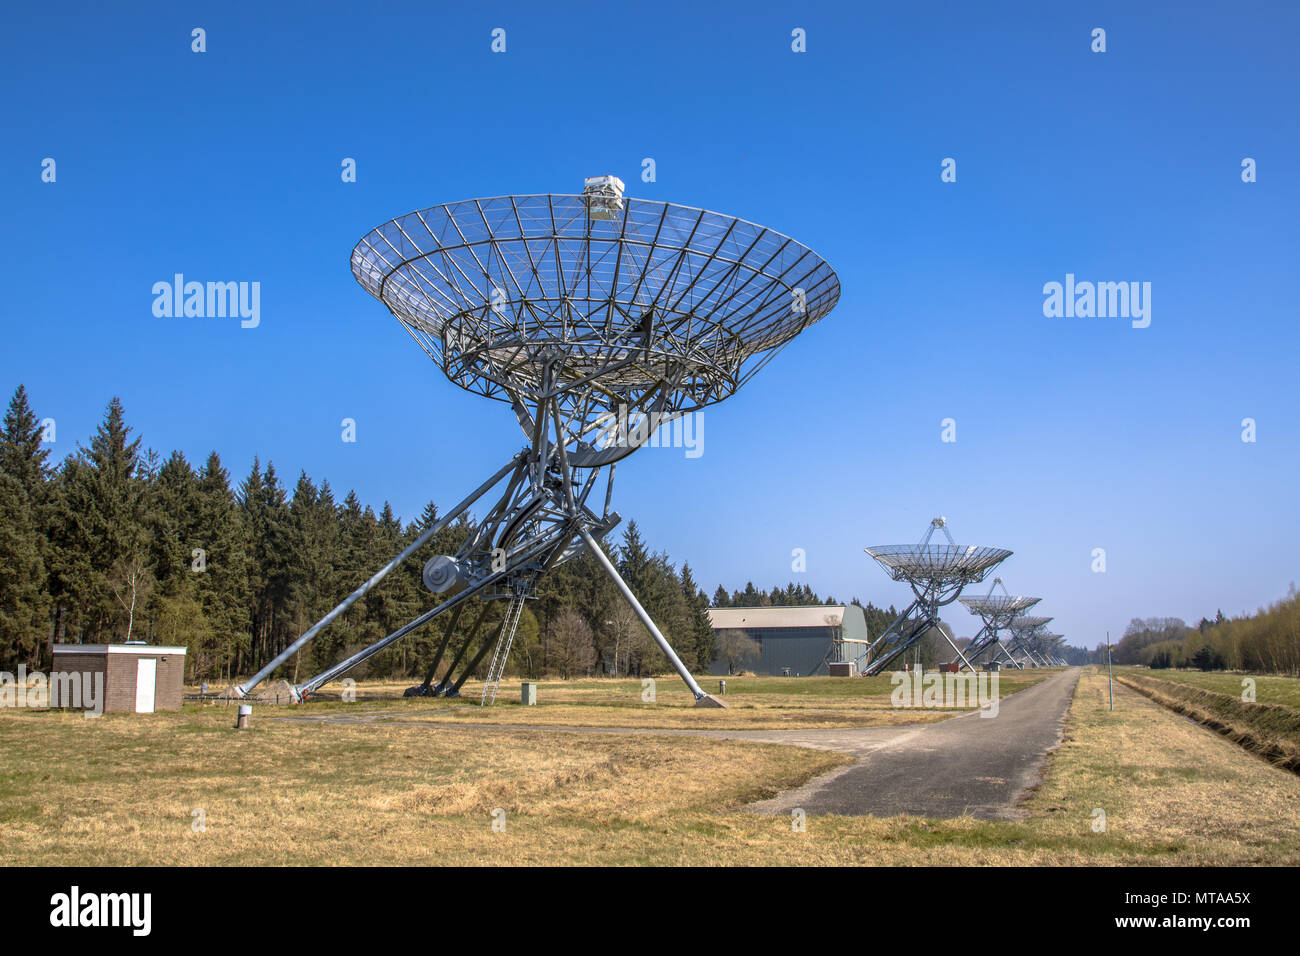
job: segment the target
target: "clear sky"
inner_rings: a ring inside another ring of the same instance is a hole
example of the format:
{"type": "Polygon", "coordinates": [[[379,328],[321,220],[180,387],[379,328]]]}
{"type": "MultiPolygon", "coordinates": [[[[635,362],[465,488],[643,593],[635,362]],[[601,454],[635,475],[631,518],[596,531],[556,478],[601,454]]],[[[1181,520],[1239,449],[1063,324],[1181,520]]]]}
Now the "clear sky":
{"type": "MultiPolygon", "coordinates": [[[[811,246],[837,269],[844,291],[837,310],[794,342],[734,398],[705,412],[702,456],[646,448],[619,467],[615,505],[676,561],[687,558],[706,589],[805,581],[820,593],[902,605],[908,595],[862,553],[866,545],[918,541],[933,514],[946,514],[957,541],[1014,549],[1001,571],[1010,591],[1037,595],[1071,643],[1092,646],[1136,616],[1239,614],[1280,597],[1297,574],[1297,337],[1300,9],[1295,3],[642,3],[8,4],[0,15],[0,71],[6,91],[0,169],[4,285],[0,389],[26,383],[38,414],[56,419],[59,458],[87,439],[114,393],[148,445],[199,460],[215,448],[238,480],[258,454],[292,484],[300,469],[412,519],[427,499],[451,506],[522,444],[508,408],[454,387],[349,273],[350,249],[373,226],[414,209],[482,195],[580,191],[584,175],[616,174],[630,195],[713,209],[761,223],[811,246]],[[154,316],[152,286],[179,273],[192,280],[260,282],[260,322],[154,316]],[[1152,283],[1149,328],[1118,318],[1046,318],[1042,287],[1072,274],[1085,281],[1152,283]],[[343,418],[356,419],[357,442],[340,440],[343,418]],[[206,53],[191,52],[193,27],[206,30],[206,53]],[[806,550],[807,572],[791,572],[793,548],[806,550]],[[357,182],[342,183],[343,158],[356,160],[357,182]],[[492,29],[506,30],[506,52],[492,53],[492,29]],[[943,159],[956,159],[956,182],[941,182],[943,159]],[[1093,548],[1106,549],[1106,573],[1093,573],[1093,548]],[[806,53],[791,51],[793,29],[806,30],[806,53]],[[1242,419],[1256,420],[1256,442],[1242,442],[1242,419]],[[1242,182],[1244,158],[1256,160],[1257,182],[1242,182]],[[41,182],[44,158],[55,159],[56,182],[41,182]],[[656,161],[656,182],[641,181],[645,157],[656,161]],[[956,442],[941,441],[943,419],[954,419],[956,442]],[[1106,30],[1104,54],[1091,51],[1097,27],[1106,30]]],[[[962,636],[977,628],[959,605],[945,617],[962,636]]]]}

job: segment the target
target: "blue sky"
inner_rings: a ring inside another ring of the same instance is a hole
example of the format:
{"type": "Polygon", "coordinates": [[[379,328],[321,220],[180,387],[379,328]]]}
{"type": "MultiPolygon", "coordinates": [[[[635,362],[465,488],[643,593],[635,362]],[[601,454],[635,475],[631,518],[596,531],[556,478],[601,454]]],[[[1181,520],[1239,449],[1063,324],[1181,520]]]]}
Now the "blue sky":
{"type": "MultiPolygon", "coordinates": [[[[754,220],[809,244],[838,270],[844,292],[837,310],[794,342],[734,398],[705,412],[703,456],[647,448],[619,468],[615,505],[676,561],[688,558],[706,589],[805,581],[821,593],[901,605],[908,595],[863,555],[863,546],[918,540],[932,515],[945,514],[958,541],[1014,549],[1001,571],[1011,592],[1036,594],[1072,643],[1092,646],[1136,616],[1242,613],[1280,597],[1297,574],[1297,215],[1300,193],[1295,4],[965,4],[733,3],[420,5],[375,4],[10,5],[0,16],[0,68],[8,92],[1,162],[5,291],[0,389],[26,383],[39,415],[56,418],[59,457],[87,438],[114,393],[149,446],[199,459],[215,448],[238,479],[258,454],[292,483],[300,469],[412,518],[428,498],[450,506],[519,448],[521,435],[505,407],[455,388],[349,274],[349,252],[371,227],[417,208],[482,195],[580,191],[583,176],[616,173],[634,196],[698,206],[754,220]],[[237,319],[155,318],[151,287],[179,272],[194,280],[261,282],[261,325],[242,330],[237,319]],[[1151,327],[1136,330],[1124,319],[1044,317],[1042,286],[1070,273],[1082,280],[1151,282],[1151,327]],[[207,30],[207,53],[191,53],[191,28],[207,30]],[[357,183],[340,182],[343,157],[357,160],[357,183]],[[357,443],[340,441],[342,418],[357,420],[357,443]],[[1258,182],[1241,182],[1242,158],[1257,160],[1258,182]],[[807,574],[791,572],[791,549],[807,551],[807,574]],[[790,51],[793,28],[807,30],[807,53],[790,51]],[[943,158],[957,160],[957,182],[940,182],[943,158]],[[489,50],[494,27],[506,29],[506,53],[489,50]],[[57,182],[41,182],[43,158],[56,159],[57,182]],[[642,158],[655,159],[657,182],[641,182],[642,158]],[[1106,53],[1091,52],[1093,28],[1106,29],[1106,53]],[[1241,441],[1244,417],[1257,420],[1257,442],[1241,441]],[[942,419],[956,420],[956,442],[941,442],[942,419]],[[1096,547],[1107,549],[1107,572],[1091,572],[1096,547]]],[[[959,607],[946,615],[959,634],[974,633],[974,620],[959,607]]]]}

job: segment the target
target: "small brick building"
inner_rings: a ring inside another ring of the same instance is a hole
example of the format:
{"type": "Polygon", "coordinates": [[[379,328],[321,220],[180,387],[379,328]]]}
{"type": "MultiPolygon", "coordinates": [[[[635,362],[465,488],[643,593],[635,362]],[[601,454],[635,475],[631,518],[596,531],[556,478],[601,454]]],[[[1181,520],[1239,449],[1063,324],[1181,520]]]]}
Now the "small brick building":
{"type": "Polygon", "coordinates": [[[53,668],[54,673],[103,673],[104,712],[152,713],[156,710],[179,710],[182,704],[183,678],[186,648],[132,643],[107,645],[54,645],[53,668]]]}

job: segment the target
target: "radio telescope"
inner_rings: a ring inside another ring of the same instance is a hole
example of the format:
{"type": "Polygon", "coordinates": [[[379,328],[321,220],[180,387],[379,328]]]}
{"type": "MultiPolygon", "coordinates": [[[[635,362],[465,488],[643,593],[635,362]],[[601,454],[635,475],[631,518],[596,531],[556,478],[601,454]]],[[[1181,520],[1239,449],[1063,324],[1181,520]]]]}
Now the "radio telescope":
{"type": "Polygon", "coordinates": [[[945,517],[935,517],[923,538],[917,545],[876,546],[865,549],[885,570],[893,580],[909,582],[915,596],[914,600],[882,634],[869,644],[866,650],[858,659],[858,671],[864,676],[877,674],[933,628],[942,635],[965,665],[973,670],[969,661],[939,625],[938,609],[954,601],[968,584],[982,581],[988,571],[1013,553],[1007,549],[957,545],[948,530],[945,517]],[[943,532],[948,544],[930,544],[936,530],[943,532]]]}
{"type": "Polygon", "coordinates": [[[1014,657],[1016,651],[1021,651],[1026,660],[1038,667],[1039,663],[1032,652],[1031,643],[1034,635],[1052,621],[1053,617],[1021,615],[1014,616],[1008,624],[1008,629],[1012,632],[1013,640],[1002,650],[1005,660],[1022,670],[1025,664],[1014,657]]]}
{"type": "Polygon", "coordinates": [[[800,332],[829,313],[839,299],[839,280],[830,266],[808,248],[777,232],[735,217],[663,202],[623,197],[623,182],[609,175],[587,179],[582,195],[531,195],[476,199],[436,206],[393,219],[363,237],[352,252],[351,270],[358,283],[384,305],[454,384],[509,405],[525,437],[524,448],[236,691],[245,695],[400,564],[481,500],[484,509],[458,553],[434,557],[424,567],[423,582],[441,601],[385,637],[294,688],[301,699],[440,615],[450,618],[423,683],[407,695],[457,696],[465,680],[492,651],[482,703],[494,701],[523,607],[541,574],[578,555],[589,552],[609,575],[701,706],[723,706],[700,687],[605,554],[599,541],[621,520],[610,508],[614,465],[646,443],[657,426],[731,396],[800,332]],[[458,619],[471,597],[485,602],[442,681],[432,684],[458,619]],[[495,602],[506,602],[503,614],[453,681],[495,602]]]}
{"type": "Polygon", "coordinates": [[[1009,595],[1004,583],[999,576],[993,582],[986,596],[960,597],[960,601],[973,613],[981,618],[983,625],[966,649],[965,656],[973,664],[985,651],[995,647],[1006,652],[999,639],[999,632],[1007,628],[1011,620],[1039,602],[1040,598],[1009,595]],[[1003,593],[995,596],[994,589],[1001,587],[1003,593]]]}

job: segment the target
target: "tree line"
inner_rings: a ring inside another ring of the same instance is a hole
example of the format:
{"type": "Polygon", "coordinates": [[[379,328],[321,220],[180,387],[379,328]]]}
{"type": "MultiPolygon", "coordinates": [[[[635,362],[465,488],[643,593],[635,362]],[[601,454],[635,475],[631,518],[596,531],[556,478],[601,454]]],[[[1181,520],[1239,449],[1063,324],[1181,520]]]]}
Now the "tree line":
{"type": "MultiPolygon", "coordinates": [[[[1143,665],[1153,668],[1193,668],[1203,670],[1230,670],[1300,676],[1300,598],[1293,583],[1282,599],[1251,614],[1228,618],[1219,610],[1213,619],[1203,617],[1194,627],[1177,618],[1132,619],[1119,642],[1111,648],[1114,663],[1143,665]]],[[[1093,651],[1093,662],[1105,663],[1105,644],[1093,651]]]]}
{"type": "MultiPolygon", "coordinates": [[[[255,458],[244,478],[236,483],[215,450],[199,465],[175,450],[164,459],[132,434],[121,400],[113,398],[89,443],[55,462],[25,388],[17,387],[0,426],[0,669],[49,668],[55,643],[106,643],[134,640],[187,647],[187,680],[232,682],[259,669],[439,518],[434,501],[412,522],[402,523],[387,501],[376,511],[351,491],[339,499],[327,480],[315,481],[302,471],[291,487],[270,463],[255,458]]],[[[519,623],[509,672],[524,676],[658,673],[668,668],[665,657],[592,557],[582,555],[543,576],[519,623]]],[[[467,519],[451,524],[286,663],[281,675],[298,682],[391,632],[434,603],[420,579],[423,562],[435,554],[454,553],[471,531],[467,519]]],[[[685,561],[677,568],[665,553],[653,551],[630,520],[617,543],[609,542],[611,558],[683,661],[694,670],[706,671],[717,650],[707,612],[711,602],[685,561]]],[[[443,634],[441,619],[364,662],[352,676],[421,676],[443,634]]],[[[729,596],[720,586],[715,604],[826,604],[806,585],[759,591],[751,584],[729,596]]],[[[467,608],[452,633],[452,649],[467,639],[473,614],[467,608]]],[[[867,605],[868,624],[876,634],[895,614],[867,605]]]]}

